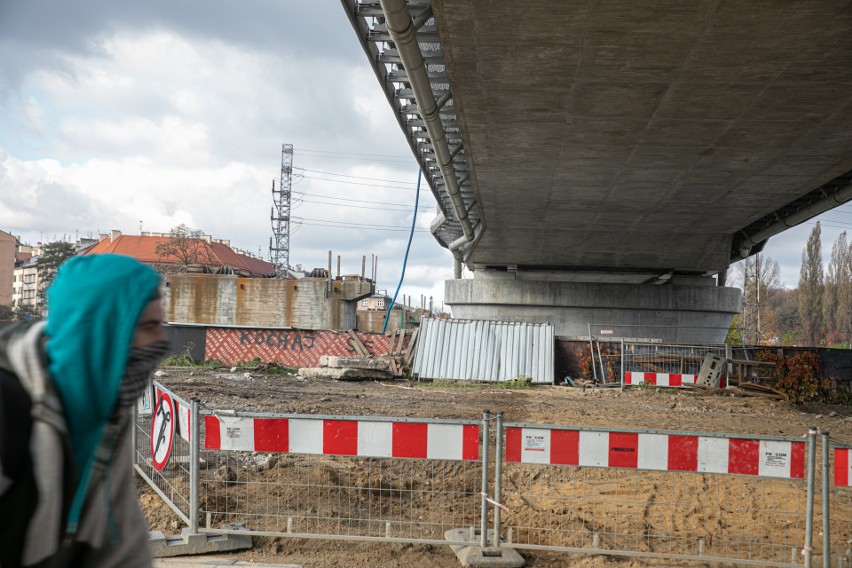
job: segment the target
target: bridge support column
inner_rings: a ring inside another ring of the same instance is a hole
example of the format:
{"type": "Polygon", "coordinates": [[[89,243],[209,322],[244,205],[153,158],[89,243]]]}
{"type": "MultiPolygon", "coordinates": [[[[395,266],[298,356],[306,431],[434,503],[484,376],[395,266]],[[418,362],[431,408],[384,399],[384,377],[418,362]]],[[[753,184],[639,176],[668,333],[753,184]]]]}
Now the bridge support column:
{"type": "Polygon", "coordinates": [[[461,319],[553,323],[557,336],[588,336],[588,323],[615,328],[614,336],[657,339],[667,342],[697,344],[722,344],[733,316],[741,310],[741,294],[740,289],[716,286],[713,278],[690,278],[663,285],[540,281],[514,279],[513,274],[479,270],[472,280],[449,280],[445,282],[445,302],[452,307],[453,317],[461,319]]]}

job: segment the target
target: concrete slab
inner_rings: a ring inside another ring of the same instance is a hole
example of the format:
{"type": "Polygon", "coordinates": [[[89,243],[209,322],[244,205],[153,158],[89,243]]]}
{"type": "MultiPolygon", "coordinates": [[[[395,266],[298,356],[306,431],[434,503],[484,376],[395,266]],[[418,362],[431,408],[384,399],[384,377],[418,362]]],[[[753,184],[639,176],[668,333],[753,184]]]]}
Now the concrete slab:
{"type": "Polygon", "coordinates": [[[393,378],[390,372],[371,369],[345,368],[328,368],[313,367],[309,368],[301,368],[297,371],[299,375],[306,378],[312,378],[342,380],[384,379],[389,379],[393,378]]]}
{"type": "MultiPolygon", "coordinates": [[[[445,540],[471,542],[470,546],[450,545],[452,549],[461,563],[465,567],[521,568],[525,565],[525,560],[515,549],[504,547],[490,547],[483,548],[479,546],[481,532],[463,528],[445,531],[445,540]]],[[[495,532],[490,528],[487,533],[487,538],[489,543],[493,542],[495,532]]]]}
{"type": "Polygon", "coordinates": [[[382,359],[362,357],[344,357],[328,355],[321,355],[319,361],[320,367],[336,368],[340,369],[347,368],[386,371],[390,371],[390,361],[387,359],[382,359]]]}
{"type": "Polygon", "coordinates": [[[153,531],[149,533],[149,543],[154,557],[158,558],[193,555],[249,549],[253,546],[251,535],[243,535],[229,534],[223,535],[215,534],[192,534],[188,528],[184,528],[179,536],[167,536],[160,531],[153,531]]]}

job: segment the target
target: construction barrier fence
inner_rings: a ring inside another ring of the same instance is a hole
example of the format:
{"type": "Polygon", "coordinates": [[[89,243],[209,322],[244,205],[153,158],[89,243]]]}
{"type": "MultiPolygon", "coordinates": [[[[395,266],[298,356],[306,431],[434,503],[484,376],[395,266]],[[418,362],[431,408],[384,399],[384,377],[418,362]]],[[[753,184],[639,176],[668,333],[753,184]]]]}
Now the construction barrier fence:
{"type": "Polygon", "coordinates": [[[196,400],[185,401],[157,382],[137,410],[133,467],[194,532],[220,534],[238,531],[233,524],[243,525],[250,534],[289,537],[470,545],[473,540],[483,547],[543,550],[771,566],[852,566],[852,451],[813,429],[800,438],[734,435],[716,433],[610,429],[579,426],[503,423],[503,415],[484,412],[480,420],[429,420],[382,417],[351,417],[238,412],[208,408],[196,400]],[[158,444],[170,443],[172,455],[164,459],[158,444]]]}

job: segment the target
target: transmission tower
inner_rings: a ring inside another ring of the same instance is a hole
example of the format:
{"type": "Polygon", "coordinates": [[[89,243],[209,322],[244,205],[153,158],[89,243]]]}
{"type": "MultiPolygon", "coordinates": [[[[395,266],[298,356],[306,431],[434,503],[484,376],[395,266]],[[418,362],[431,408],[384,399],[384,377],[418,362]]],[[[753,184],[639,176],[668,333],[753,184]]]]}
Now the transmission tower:
{"type": "Polygon", "coordinates": [[[270,254],[271,262],[276,266],[276,276],[280,278],[286,278],[289,265],[290,216],[291,206],[291,191],[293,152],[293,144],[282,144],[282,152],[280,178],[277,189],[274,180],[272,185],[273,205],[271,213],[272,229],[273,234],[270,240],[270,254]]]}

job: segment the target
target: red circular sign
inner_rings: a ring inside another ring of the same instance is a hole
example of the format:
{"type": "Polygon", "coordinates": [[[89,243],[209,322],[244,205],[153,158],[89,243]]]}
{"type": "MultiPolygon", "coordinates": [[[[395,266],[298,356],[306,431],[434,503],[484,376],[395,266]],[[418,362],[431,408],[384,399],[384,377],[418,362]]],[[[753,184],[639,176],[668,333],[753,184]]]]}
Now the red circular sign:
{"type": "Polygon", "coordinates": [[[151,455],[154,468],[158,471],[162,471],[165,467],[169,460],[173,444],[176,418],[174,410],[174,404],[169,394],[159,391],[159,397],[155,409],[152,422],[151,441],[151,455]]]}

